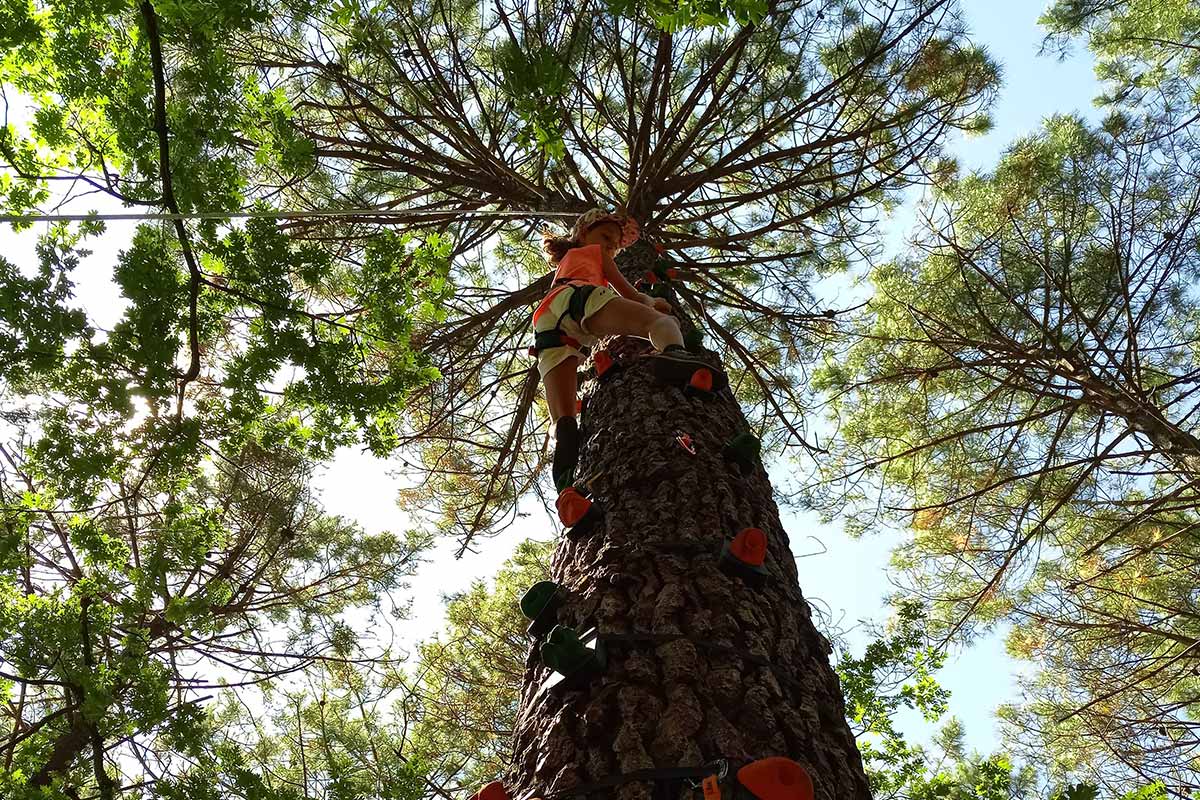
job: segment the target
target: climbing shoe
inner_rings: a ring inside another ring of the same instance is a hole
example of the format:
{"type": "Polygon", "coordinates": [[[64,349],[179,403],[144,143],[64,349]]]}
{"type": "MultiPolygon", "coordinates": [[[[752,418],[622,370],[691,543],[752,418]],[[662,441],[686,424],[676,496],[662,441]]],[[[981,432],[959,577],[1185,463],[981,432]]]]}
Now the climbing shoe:
{"type": "Polygon", "coordinates": [[[581,535],[589,531],[602,515],[601,508],[572,486],[561,491],[556,502],[556,507],[560,520],[566,529],[566,533],[570,536],[581,535]]]}
{"type": "Polygon", "coordinates": [[[709,364],[687,350],[681,345],[670,345],[662,352],[649,355],[652,360],[654,373],[658,379],[666,383],[704,392],[716,392],[728,386],[728,377],[723,371],[709,364]]]}
{"type": "Polygon", "coordinates": [[[572,416],[563,416],[555,424],[555,447],[552,465],[552,474],[556,490],[561,492],[573,484],[579,451],[579,432],[577,419],[572,416]]]}

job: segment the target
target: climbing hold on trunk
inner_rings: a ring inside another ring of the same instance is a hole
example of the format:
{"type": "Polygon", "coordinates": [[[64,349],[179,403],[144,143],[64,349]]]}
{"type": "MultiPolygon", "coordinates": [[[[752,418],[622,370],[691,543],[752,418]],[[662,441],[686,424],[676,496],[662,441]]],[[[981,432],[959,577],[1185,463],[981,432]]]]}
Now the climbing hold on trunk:
{"type": "Polygon", "coordinates": [[[757,587],[764,584],[769,574],[763,566],[766,555],[766,535],[760,528],[746,528],[737,534],[732,542],[725,544],[721,552],[720,567],[726,573],[740,578],[750,585],[757,587]]]}
{"type": "Polygon", "coordinates": [[[536,583],[527,590],[520,600],[521,613],[531,621],[526,631],[533,636],[541,636],[551,629],[555,622],[558,609],[562,606],[565,594],[559,584],[549,580],[536,583]]]}
{"type": "Polygon", "coordinates": [[[690,328],[684,335],[684,343],[687,350],[693,352],[700,350],[703,345],[704,337],[703,331],[698,328],[690,328]]]}
{"type": "Polygon", "coordinates": [[[539,649],[540,658],[547,667],[573,682],[588,679],[604,670],[606,663],[605,653],[595,635],[583,637],[573,628],[557,624],[550,632],[546,640],[539,649]]]}
{"type": "Polygon", "coordinates": [[[678,432],[675,438],[676,443],[687,452],[691,455],[696,455],[696,447],[690,435],[684,432],[678,432]]]}
{"type": "Polygon", "coordinates": [[[728,384],[728,377],[723,371],[684,349],[681,345],[669,345],[663,352],[649,354],[655,375],[662,382],[680,387],[686,392],[707,395],[725,388],[728,384]]]}
{"type": "Polygon", "coordinates": [[[483,787],[475,794],[471,798],[471,800],[511,800],[502,782],[500,781],[493,781],[483,787]]]}
{"type": "Polygon", "coordinates": [[[761,441],[750,432],[743,432],[735,435],[723,446],[722,452],[725,459],[736,464],[743,474],[749,473],[759,463],[761,452],[761,441]]]}
{"type": "Polygon", "coordinates": [[[712,392],[713,388],[713,376],[711,370],[702,367],[694,372],[689,381],[688,386],[691,389],[706,393],[712,392]]]}
{"type": "Polygon", "coordinates": [[[659,279],[659,277],[655,271],[647,271],[643,273],[642,280],[645,284],[651,285],[655,284],[659,279]]]}
{"type": "Polygon", "coordinates": [[[597,379],[601,379],[615,371],[618,365],[607,350],[598,350],[593,355],[593,363],[597,379]]]}
{"type": "Polygon", "coordinates": [[[567,535],[571,536],[584,534],[590,530],[603,514],[601,508],[572,486],[565,489],[560,493],[556,503],[556,507],[560,520],[566,529],[567,535]]]}
{"type": "Polygon", "coordinates": [[[738,782],[758,800],[812,800],[814,796],[812,780],[805,769],[798,763],[786,757],[771,757],[752,762],[741,768],[737,774],[738,782]]]}

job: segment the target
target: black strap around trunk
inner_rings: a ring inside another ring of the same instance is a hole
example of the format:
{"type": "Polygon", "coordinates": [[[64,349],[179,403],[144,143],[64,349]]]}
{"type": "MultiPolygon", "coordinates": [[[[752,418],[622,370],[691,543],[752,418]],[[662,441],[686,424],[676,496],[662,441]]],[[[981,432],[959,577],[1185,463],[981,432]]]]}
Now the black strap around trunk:
{"type": "MultiPolygon", "coordinates": [[[[635,770],[631,772],[612,775],[594,782],[566,789],[556,793],[545,795],[545,800],[585,800],[603,792],[628,783],[645,782],[653,782],[661,786],[675,784],[684,780],[699,780],[709,776],[721,774],[724,767],[728,768],[728,762],[723,759],[702,766],[635,770]]],[[[604,797],[612,797],[607,793],[604,797]]]]}

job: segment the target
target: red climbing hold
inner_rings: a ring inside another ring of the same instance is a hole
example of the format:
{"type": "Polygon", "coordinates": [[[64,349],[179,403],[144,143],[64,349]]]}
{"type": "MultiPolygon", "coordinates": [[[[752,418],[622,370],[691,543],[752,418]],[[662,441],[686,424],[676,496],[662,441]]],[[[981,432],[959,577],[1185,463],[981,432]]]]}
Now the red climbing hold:
{"type": "Polygon", "coordinates": [[[696,455],[696,448],[690,435],[686,433],[681,432],[676,435],[675,440],[685,451],[692,455],[696,455]]]}
{"type": "Polygon", "coordinates": [[[767,545],[766,536],[762,530],[757,528],[746,528],[736,535],[730,547],[730,553],[740,561],[751,566],[760,567],[765,561],[767,545]]]}
{"type": "Polygon", "coordinates": [[[647,271],[643,274],[642,278],[645,283],[653,285],[658,281],[658,276],[652,271],[647,271]]]}
{"type": "Polygon", "coordinates": [[[609,370],[613,368],[615,363],[611,355],[605,350],[601,350],[593,353],[593,362],[597,377],[601,379],[609,370]]]}
{"type": "Polygon", "coordinates": [[[582,414],[583,410],[583,403],[582,399],[577,399],[576,404],[576,415],[578,416],[582,414]]]}
{"type": "Polygon", "coordinates": [[[805,769],[799,763],[784,757],[771,757],[751,762],[739,770],[737,776],[738,782],[759,800],[812,800],[814,796],[812,780],[805,769]]]}
{"type": "Polygon", "coordinates": [[[471,797],[471,800],[511,800],[502,782],[500,781],[494,781],[481,788],[476,794],[471,797]]]}
{"type": "Polygon", "coordinates": [[[578,492],[574,487],[568,487],[561,492],[556,502],[556,506],[560,519],[564,526],[569,527],[577,525],[584,517],[590,509],[592,505],[591,501],[578,492]]]}
{"type": "Polygon", "coordinates": [[[656,253],[660,255],[664,253],[665,249],[661,243],[654,243],[653,247],[655,248],[656,253]]]}
{"type": "Polygon", "coordinates": [[[711,392],[713,387],[713,376],[711,370],[704,368],[700,368],[693,373],[688,384],[690,388],[704,392],[711,392]]]}
{"type": "Polygon", "coordinates": [[[678,269],[674,268],[668,268],[666,271],[666,277],[670,280],[676,280],[679,274],[678,269]]]}

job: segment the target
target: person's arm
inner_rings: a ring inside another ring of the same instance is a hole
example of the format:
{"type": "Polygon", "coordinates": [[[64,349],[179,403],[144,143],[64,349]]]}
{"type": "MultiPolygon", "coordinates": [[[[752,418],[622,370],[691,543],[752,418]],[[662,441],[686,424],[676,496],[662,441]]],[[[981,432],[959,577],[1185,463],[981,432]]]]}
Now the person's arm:
{"type": "Polygon", "coordinates": [[[653,299],[635,289],[620,271],[616,264],[611,252],[601,248],[602,263],[605,277],[617,292],[624,297],[641,302],[647,305],[653,305],[653,299]]]}

